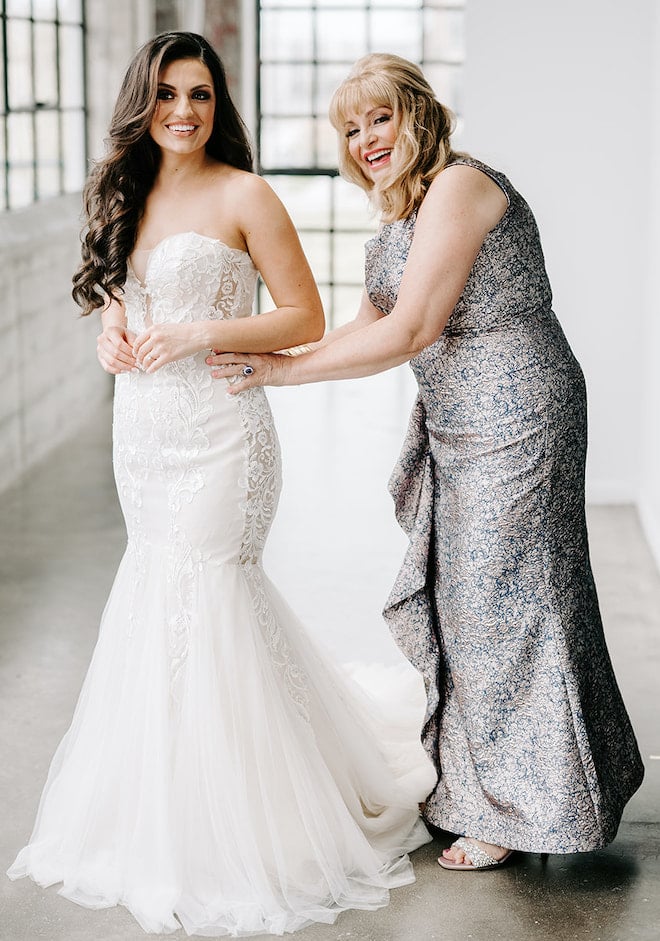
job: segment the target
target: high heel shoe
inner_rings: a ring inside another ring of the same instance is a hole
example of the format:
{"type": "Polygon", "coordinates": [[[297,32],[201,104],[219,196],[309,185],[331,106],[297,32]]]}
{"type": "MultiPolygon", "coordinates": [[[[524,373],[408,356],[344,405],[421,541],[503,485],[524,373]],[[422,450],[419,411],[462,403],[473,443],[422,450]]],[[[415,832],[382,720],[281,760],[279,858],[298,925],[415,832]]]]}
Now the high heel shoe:
{"type": "Polygon", "coordinates": [[[457,863],[442,856],[437,859],[438,864],[444,869],[462,871],[478,870],[482,871],[501,867],[512,855],[515,850],[508,850],[502,858],[496,859],[472,842],[464,838],[460,838],[451,845],[463,851],[466,856],[470,859],[470,863],[457,863]]]}

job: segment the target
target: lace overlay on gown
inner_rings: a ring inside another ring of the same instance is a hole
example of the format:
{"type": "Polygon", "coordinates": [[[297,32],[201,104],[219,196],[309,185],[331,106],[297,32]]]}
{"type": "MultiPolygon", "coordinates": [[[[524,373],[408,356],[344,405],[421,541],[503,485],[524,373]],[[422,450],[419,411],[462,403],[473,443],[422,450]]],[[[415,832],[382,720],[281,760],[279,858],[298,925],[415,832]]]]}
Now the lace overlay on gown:
{"type": "MultiPolygon", "coordinates": [[[[125,904],[146,931],[214,936],[284,933],[314,921],[332,922],[344,908],[374,909],[387,903],[389,889],[414,879],[407,853],[429,839],[416,810],[436,778],[417,740],[423,713],[423,690],[408,676],[420,708],[405,719],[384,712],[319,652],[264,573],[261,556],[277,505],[281,483],[279,446],[267,399],[261,388],[228,397],[224,381],[213,381],[202,352],[148,374],[137,372],[116,377],[113,433],[115,475],[129,540],[102,618],[99,638],[71,725],[53,760],[31,839],[8,872],[12,878],[29,875],[44,886],[61,882],[60,894],[91,908],[125,904]]],[[[130,266],[124,294],[129,329],[139,334],[146,324],[251,316],[257,273],[248,254],[189,231],[169,237],[148,253],[141,283],[130,266]]]]}

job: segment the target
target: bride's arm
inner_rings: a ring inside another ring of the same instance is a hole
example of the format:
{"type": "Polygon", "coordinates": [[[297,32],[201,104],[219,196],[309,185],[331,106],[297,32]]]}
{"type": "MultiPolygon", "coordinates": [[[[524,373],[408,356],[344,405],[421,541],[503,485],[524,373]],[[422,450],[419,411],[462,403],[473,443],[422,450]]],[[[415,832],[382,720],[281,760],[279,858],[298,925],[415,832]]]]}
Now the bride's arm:
{"type": "Polygon", "coordinates": [[[124,305],[115,299],[111,299],[101,311],[102,331],[97,338],[97,357],[101,365],[106,372],[115,375],[123,372],[127,372],[136,367],[136,362],[132,347],[135,337],[127,331],[124,305]]]}
{"type": "Polygon", "coordinates": [[[147,371],[151,372],[168,362],[205,350],[221,350],[242,349],[255,353],[289,348],[319,340],[323,336],[324,316],[319,293],[293,224],[280,200],[264,180],[254,174],[242,174],[236,183],[234,198],[237,204],[234,215],[237,221],[237,238],[243,239],[254,264],[260,273],[276,306],[258,317],[198,321],[191,324],[164,324],[151,326],[138,339],[134,348],[138,362],[148,366],[147,371]]]}

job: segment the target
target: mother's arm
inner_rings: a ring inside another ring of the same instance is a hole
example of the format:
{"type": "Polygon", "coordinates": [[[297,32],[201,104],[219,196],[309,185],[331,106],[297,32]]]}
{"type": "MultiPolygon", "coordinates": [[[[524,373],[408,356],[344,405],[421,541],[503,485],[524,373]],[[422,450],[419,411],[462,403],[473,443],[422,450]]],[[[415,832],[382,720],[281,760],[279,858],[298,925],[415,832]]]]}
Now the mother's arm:
{"type": "MultiPolygon", "coordinates": [[[[488,176],[471,167],[457,165],[442,172],[433,182],[419,210],[413,239],[394,309],[388,316],[366,324],[309,353],[296,357],[247,357],[255,373],[232,384],[230,391],[235,393],[254,385],[284,385],[369,376],[408,361],[440,336],[461,294],[484,239],[506,211],[507,201],[502,191],[488,176]]],[[[226,364],[214,370],[214,375],[226,377],[240,374],[246,358],[228,355],[216,358],[226,364]]]]}

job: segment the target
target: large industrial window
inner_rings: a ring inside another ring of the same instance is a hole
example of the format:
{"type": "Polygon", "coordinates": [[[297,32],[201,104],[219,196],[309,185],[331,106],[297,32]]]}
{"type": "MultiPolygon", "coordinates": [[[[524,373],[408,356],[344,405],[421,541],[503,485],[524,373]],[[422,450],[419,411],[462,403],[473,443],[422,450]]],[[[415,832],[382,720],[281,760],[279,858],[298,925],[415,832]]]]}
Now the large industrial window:
{"type": "Polygon", "coordinates": [[[420,64],[440,99],[460,115],[461,69],[464,57],[464,0],[258,0],[257,138],[261,169],[283,200],[293,218],[320,287],[330,323],[334,325],[352,317],[358,308],[362,282],[363,244],[375,228],[360,190],[337,177],[336,135],[326,116],[331,93],[347,74],[354,61],[369,51],[393,52],[420,64]]]}
{"type": "Polygon", "coordinates": [[[85,47],[84,0],[0,0],[1,18],[0,42],[2,59],[2,74],[0,88],[0,208],[11,209],[22,207],[40,199],[78,190],[82,187],[86,170],[85,47]]]}

